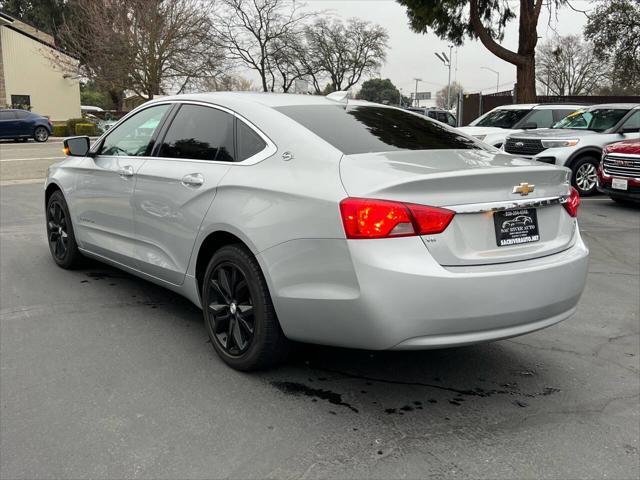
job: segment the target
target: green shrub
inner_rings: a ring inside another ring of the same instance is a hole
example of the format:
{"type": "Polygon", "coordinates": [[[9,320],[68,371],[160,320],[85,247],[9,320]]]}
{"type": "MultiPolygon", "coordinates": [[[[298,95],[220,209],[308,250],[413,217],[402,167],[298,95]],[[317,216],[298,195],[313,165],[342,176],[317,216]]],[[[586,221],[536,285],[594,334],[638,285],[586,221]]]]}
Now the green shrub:
{"type": "Polygon", "coordinates": [[[87,123],[87,120],[83,118],[72,118],[67,120],[66,124],[67,128],[67,135],[71,136],[76,135],[76,125],[78,124],[82,124],[87,123]]]}
{"type": "Polygon", "coordinates": [[[63,137],[67,136],[67,126],[65,125],[54,125],[52,130],[52,135],[56,137],[63,137]]]}
{"type": "Polygon", "coordinates": [[[75,126],[75,133],[76,135],[80,135],[95,136],[96,134],[96,125],[92,123],[77,123],[75,126]]]}

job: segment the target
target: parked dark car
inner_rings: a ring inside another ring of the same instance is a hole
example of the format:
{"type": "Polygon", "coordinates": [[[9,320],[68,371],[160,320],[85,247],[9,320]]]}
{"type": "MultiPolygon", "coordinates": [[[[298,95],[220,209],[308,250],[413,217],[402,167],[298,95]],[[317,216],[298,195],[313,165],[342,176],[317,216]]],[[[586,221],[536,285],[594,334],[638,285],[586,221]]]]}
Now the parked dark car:
{"type": "Polygon", "coordinates": [[[0,139],[10,139],[27,141],[30,137],[39,142],[46,142],[52,132],[52,123],[48,118],[25,110],[13,109],[4,109],[0,111],[0,139]]]}
{"type": "Polygon", "coordinates": [[[453,127],[457,127],[457,122],[456,117],[446,110],[432,107],[427,108],[413,107],[405,108],[412,112],[424,115],[430,118],[446,124],[453,127]]]}
{"type": "Polygon", "coordinates": [[[640,140],[631,140],[611,144],[604,148],[601,162],[597,172],[598,176],[598,190],[607,195],[615,201],[622,203],[640,203],[640,140]]]}

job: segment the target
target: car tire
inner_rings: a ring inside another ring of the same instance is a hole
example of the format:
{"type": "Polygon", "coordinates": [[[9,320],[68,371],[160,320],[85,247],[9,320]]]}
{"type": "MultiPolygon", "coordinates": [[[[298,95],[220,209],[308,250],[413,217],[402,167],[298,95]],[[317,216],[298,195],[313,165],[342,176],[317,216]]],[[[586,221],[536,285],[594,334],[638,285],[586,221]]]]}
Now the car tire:
{"type": "Polygon", "coordinates": [[[275,366],[287,358],[290,348],[289,342],[284,335],[277,318],[264,276],[256,259],[247,248],[240,244],[235,244],[222,247],[214,253],[205,272],[201,294],[205,327],[215,351],[223,361],[236,370],[245,371],[262,370],[275,366]]]}
{"type": "Polygon", "coordinates": [[[46,221],[47,240],[52,257],[56,264],[62,268],[67,269],[71,269],[80,266],[83,258],[78,249],[74,234],[73,227],[67,204],[61,191],[57,190],[48,198],[45,215],[46,221]]]}
{"type": "Polygon", "coordinates": [[[597,193],[597,170],[599,165],[599,161],[596,157],[586,156],[578,159],[572,166],[571,184],[576,188],[581,197],[586,197],[591,196],[597,193]]]}
{"type": "Polygon", "coordinates": [[[40,142],[45,142],[48,140],[49,134],[48,130],[44,127],[40,126],[40,127],[35,128],[33,137],[35,141],[40,142]]]}

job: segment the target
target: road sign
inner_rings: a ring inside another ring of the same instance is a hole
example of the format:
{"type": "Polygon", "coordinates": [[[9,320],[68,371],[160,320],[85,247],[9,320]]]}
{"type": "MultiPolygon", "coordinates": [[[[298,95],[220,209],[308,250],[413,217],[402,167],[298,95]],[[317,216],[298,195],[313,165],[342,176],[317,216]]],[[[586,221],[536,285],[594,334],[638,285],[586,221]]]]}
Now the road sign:
{"type": "MultiPolygon", "coordinates": [[[[417,100],[430,100],[431,98],[431,92],[417,92],[417,100]]],[[[416,95],[413,91],[411,94],[411,98],[414,99],[416,98],[416,95]]]]}

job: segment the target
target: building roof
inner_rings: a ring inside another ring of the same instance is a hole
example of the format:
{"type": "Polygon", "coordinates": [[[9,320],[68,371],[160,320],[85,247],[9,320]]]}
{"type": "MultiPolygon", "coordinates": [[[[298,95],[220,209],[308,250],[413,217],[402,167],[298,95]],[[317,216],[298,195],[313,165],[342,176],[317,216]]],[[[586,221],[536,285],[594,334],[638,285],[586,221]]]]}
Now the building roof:
{"type": "Polygon", "coordinates": [[[62,52],[55,44],[55,40],[53,36],[17,19],[1,11],[0,12],[0,27],[4,26],[11,29],[32,39],[47,46],[62,52]]]}

